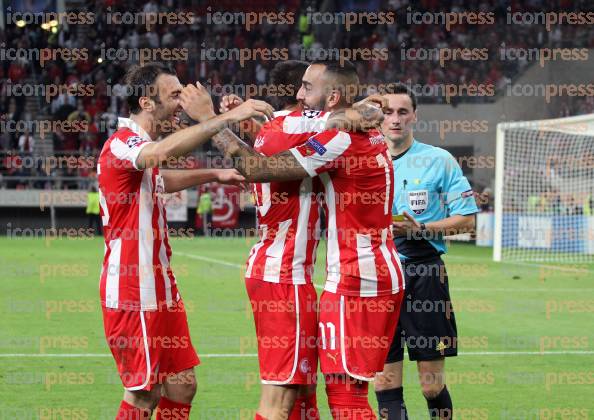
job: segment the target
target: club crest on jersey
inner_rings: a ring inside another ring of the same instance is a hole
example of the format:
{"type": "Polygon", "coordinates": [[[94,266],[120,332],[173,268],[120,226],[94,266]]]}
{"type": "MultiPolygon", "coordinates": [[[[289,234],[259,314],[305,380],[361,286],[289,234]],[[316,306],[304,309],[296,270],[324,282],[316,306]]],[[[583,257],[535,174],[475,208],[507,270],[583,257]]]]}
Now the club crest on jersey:
{"type": "Polygon", "coordinates": [[[380,144],[384,142],[384,136],[381,134],[377,134],[379,135],[370,136],[369,138],[370,144],[375,145],[380,144]]]}
{"type": "Polygon", "coordinates": [[[323,111],[307,109],[302,111],[302,115],[307,118],[311,118],[312,119],[318,117],[322,112],[323,111]]]}
{"type": "Polygon", "coordinates": [[[130,149],[131,148],[134,147],[143,141],[143,139],[139,136],[131,136],[126,139],[126,143],[130,149]]]}
{"type": "Polygon", "coordinates": [[[317,154],[322,155],[326,153],[327,149],[313,137],[312,136],[305,144],[315,151],[317,154]]]}
{"type": "Polygon", "coordinates": [[[428,204],[428,190],[417,190],[408,192],[408,203],[410,208],[415,214],[419,215],[423,213],[426,209],[428,204]]]}

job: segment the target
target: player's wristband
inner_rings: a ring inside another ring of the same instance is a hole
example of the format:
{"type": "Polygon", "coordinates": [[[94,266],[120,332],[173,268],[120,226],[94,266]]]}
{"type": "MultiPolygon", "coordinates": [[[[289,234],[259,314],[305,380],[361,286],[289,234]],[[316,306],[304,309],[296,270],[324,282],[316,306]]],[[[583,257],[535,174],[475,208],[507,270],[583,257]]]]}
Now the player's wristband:
{"type": "Polygon", "coordinates": [[[420,233],[421,238],[426,239],[427,229],[425,223],[420,223],[419,231],[420,233]]]}

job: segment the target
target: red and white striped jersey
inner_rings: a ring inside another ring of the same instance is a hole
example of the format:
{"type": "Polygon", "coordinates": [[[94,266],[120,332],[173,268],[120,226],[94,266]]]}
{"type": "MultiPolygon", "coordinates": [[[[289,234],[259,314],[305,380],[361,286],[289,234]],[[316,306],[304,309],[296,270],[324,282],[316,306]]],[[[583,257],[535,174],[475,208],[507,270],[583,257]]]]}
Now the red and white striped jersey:
{"type": "Polygon", "coordinates": [[[171,249],[168,240],[166,215],[162,200],[157,194],[164,193],[163,181],[158,168],[138,169],[135,162],[140,150],[152,140],[145,131],[130,119],[120,118],[118,122],[119,128],[106,142],[99,157],[97,168],[99,187],[101,213],[105,242],[105,252],[100,281],[100,290],[101,302],[105,307],[127,310],[161,310],[172,306],[174,302],[179,300],[175,278],[170,267],[171,249]]]}
{"type": "MultiPolygon", "coordinates": [[[[247,260],[246,277],[279,283],[302,284],[311,283],[320,228],[319,213],[319,206],[315,196],[314,180],[308,178],[303,180],[283,182],[255,183],[253,189],[256,202],[260,241],[253,246],[247,260]]],[[[297,111],[284,113],[263,125],[255,140],[254,147],[256,151],[267,156],[282,152],[303,143],[310,137],[323,130],[329,114],[319,111],[297,111]]]]}
{"type": "Polygon", "coordinates": [[[344,295],[368,297],[392,294],[404,289],[403,273],[393,240],[391,229],[391,212],[394,192],[393,187],[394,178],[392,162],[384,138],[376,132],[364,133],[345,132],[329,130],[312,137],[303,144],[290,150],[311,177],[319,176],[324,190],[324,206],[327,222],[327,276],[325,291],[344,295]]]}

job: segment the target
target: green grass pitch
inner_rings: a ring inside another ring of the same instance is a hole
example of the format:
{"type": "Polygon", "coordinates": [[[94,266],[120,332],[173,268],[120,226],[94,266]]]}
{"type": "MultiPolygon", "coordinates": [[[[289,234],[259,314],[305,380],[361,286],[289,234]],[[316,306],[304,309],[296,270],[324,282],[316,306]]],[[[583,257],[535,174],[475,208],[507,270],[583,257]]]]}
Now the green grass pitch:
{"type": "MultiPolygon", "coordinates": [[[[447,381],[459,419],[569,419],[594,417],[594,265],[576,265],[496,264],[491,261],[491,250],[462,244],[452,244],[446,260],[460,338],[459,357],[447,359],[447,381]]],[[[113,419],[122,394],[121,385],[104,339],[98,296],[98,278],[103,252],[103,239],[66,239],[54,240],[1,238],[0,327],[0,419],[113,419]]],[[[243,265],[253,239],[223,239],[172,239],[174,271],[187,307],[192,338],[203,361],[197,370],[199,387],[191,419],[251,419],[258,400],[258,368],[253,324],[242,280],[243,265]]],[[[420,392],[414,363],[405,360],[405,395],[410,419],[427,419],[426,405],[420,392]]],[[[318,399],[323,418],[329,418],[322,384],[318,388],[318,399]]],[[[316,284],[322,284],[324,259],[322,246],[319,253],[316,284]]]]}

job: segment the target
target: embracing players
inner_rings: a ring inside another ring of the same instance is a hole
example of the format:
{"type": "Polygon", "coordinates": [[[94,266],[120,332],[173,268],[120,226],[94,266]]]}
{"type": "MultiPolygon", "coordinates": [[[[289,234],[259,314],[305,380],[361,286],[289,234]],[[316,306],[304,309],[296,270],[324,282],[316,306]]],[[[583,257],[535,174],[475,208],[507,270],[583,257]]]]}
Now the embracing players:
{"type": "MultiPolygon", "coordinates": [[[[324,375],[330,408],[334,418],[362,419],[375,418],[367,398],[368,384],[382,368],[393,336],[403,295],[403,277],[391,232],[391,208],[393,197],[393,171],[390,156],[382,136],[360,132],[329,129],[286,151],[267,156],[260,154],[240,141],[230,130],[226,129],[214,136],[215,144],[226,154],[235,158],[236,167],[252,182],[293,181],[312,178],[322,186],[327,224],[327,279],[319,304],[318,343],[322,371],[324,375]]],[[[349,95],[358,90],[358,77],[352,63],[315,62],[306,69],[297,97],[306,112],[333,111],[327,126],[340,125],[353,110],[348,108],[352,101],[349,95]]],[[[364,104],[354,112],[368,110],[370,105],[364,104]]]]}
{"type": "MultiPolygon", "coordinates": [[[[312,178],[281,182],[252,183],[256,204],[260,239],[251,249],[246,266],[245,283],[253,312],[257,338],[261,383],[261,398],[257,412],[262,418],[271,419],[281,418],[314,420],[319,418],[315,393],[317,369],[317,294],[312,281],[320,228],[319,207],[312,178]]],[[[254,150],[267,157],[299,145],[318,132],[323,131],[328,114],[320,111],[312,112],[302,110],[294,95],[308,66],[307,62],[288,60],[277,64],[271,72],[271,85],[284,85],[293,95],[272,98],[281,111],[275,112],[275,118],[261,126],[254,139],[254,150]]],[[[238,96],[223,97],[221,111],[225,111],[243,102],[238,96]]]]}

